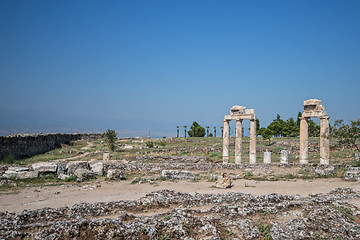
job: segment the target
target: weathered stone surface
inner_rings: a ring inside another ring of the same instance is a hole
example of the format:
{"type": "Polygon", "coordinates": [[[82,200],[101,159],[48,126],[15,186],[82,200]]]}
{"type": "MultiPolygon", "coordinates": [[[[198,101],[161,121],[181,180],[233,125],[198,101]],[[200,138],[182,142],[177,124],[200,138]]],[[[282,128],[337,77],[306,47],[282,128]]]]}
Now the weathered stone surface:
{"type": "Polygon", "coordinates": [[[228,175],[230,174],[224,173],[217,179],[216,186],[218,188],[228,188],[232,187],[232,182],[230,176],[228,175]]]}
{"type": "Polygon", "coordinates": [[[72,162],[68,162],[66,166],[68,176],[69,175],[73,175],[76,170],[76,169],[80,168],[84,169],[88,169],[88,162],[86,161],[70,161],[72,162]]]}
{"type": "Polygon", "coordinates": [[[74,174],[77,178],[77,180],[81,182],[82,181],[86,178],[89,178],[94,176],[94,173],[91,171],[87,169],[81,168],[77,168],[74,173],[74,174]]]}
{"type": "Polygon", "coordinates": [[[194,174],[192,172],[188,171],[170,170],[163,170],[161,173],[162,177],[165,177],[166,179],[173,180],[189,179],[194,180],[195,178],[194,174]]]}
{"type": "Polygon", "coordinates": [[[271,164],[272,160],[271,162],[271,152],[264,152],[264,164],[271,164]]]}
{"type": "Polygon", "coordinates": [[[107,178],[111,180],[118,180],[118,179],[120,180],[125,179],[124,176],[124,172],[118,169],[109,169],[107,173],[107,178]]]}
{"type": "Polygon", "coordinates": [[[57,164],[52,162],[38,162],[40,163],[36,163],[32,164],[32,166],[33,170],[38,172],[41,173],[46,173],[44,172],[52,173],[56,173],[57,169],[57,164]]]}
{"type": "Polygon", "coordinates": [[[359,181],[360,179],[360,167],[349,167],[345,173],[344,175],[344,179],[347,180],[355,180],[359,181]]]}
{"type": "Polygon", "coordinates": [[[58,165],[57,163],[57,175],[64,174],[66,174],[66,164],[59,163],[58,165]]]}
{"type": "Polygon", "coordinates": [[[332,175],[336,173],[336,170],[334,166],[328,166],[323,168],[319,167],[320,168],[315,169],[315,173],[317,177],[328,176],[332,175]]]}
{"type": "Polygon", "coordinates": [[[8,167],[7,171],[8,170],[18,172],[30,171],[29,170],[29,168],[27,167],[23,167],[18,166],[14,167],[8,167]]]}
{"type": "Polygon", "coordinates": [[[100,161],[94,160],[96,161],[90,161],[89,164],[90,169],[95,175],[102,176],[104,174],[104,170],[103,163],[100,161]]]}
{"type": "Polygon", "coordinates": [[[320,194],[315,196],[305,197],[275,194],[256,196],[250,194],[229,192],[225,194],[192,194],[166,190],[152,192],[141,198],[135,200],[76,204],[72,207],[46,208],[35,210],[27,210],[18,213],[8,212],[0,212],[1,237],[5,239],[133,239],[159,239],[159,236],[168,236],[172,239],[259,239],[360,239],[360,229],[357,206],[345,202],[350,199],[358,201],[360,194],[348,188],[338,188],[326,194],[320,194]],[[163,214],[154,214],[143,216],[143,211],[163,211],[163,214]],[[116,214],[116,219],[108,218],[116,214]],[[208,210],[204,210],[204,206],[208,206],[208,210]],[[134,215],[129,213],[130,208],[134,215]]]}
{"type": "Polygon", "coordinates": [[[109,161],[110,159],[110,153],[106,152],[104,152],[103,155],[103,161],[109,161]]]}
{"type": "Polygon", "coordinates": [[[28,171],[24,172],[20,172],[16,175],[16,179],[22,179],[37,178],[39,174],[38,171],[28,171]]]}
{"type": "Polygon", "coordinates": [[[355,161],[360,161],[360,154],[356,153],[354,155],[355,161]]]}
{"type": "Polygon", "coordinates": [[[58,175],[58,179],[64,180],[70,177],[70,175],[64,174],[62,173],[58,175]]]}
{"type": "Polygon", "coordinates": [[[4,186],[15,187],[17,186],[16,182],[13,181],[8,179],[1,179],[0,182],[0,186],[4,186]]]}
{"type": "Polygon", "coordinates": [[[289,151],[287,150],[282,150],[281,153],[280,163],[283,164],[288,164],[289,162],[289,151]]]}

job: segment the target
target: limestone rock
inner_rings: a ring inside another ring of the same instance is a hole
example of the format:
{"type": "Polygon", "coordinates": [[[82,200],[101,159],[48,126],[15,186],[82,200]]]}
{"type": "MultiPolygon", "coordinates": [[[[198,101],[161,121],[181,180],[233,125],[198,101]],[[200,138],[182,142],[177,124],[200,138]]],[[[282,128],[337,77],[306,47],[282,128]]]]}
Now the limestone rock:
{"type": "Polygon", "coordinates": [[[64,180],[70,177],[70,175],[64,174],[63,175],[62,173],[58,175],[58,179],[64,180]]]}
{"type": "Polygon", "coordinates": [[[17,172],[22,172],[29,171],[29,168],[27,167],[23,167],[17,166],[15,167],[8,167],[7,171],[8,170],[9,170],[17,172]]]}
{"type": "Polygon", "coordinates": [[[94,176],[93,172],[87,169],[81,168],[77,168],[74,173],[74,174],[77,178],[77,180],[81,182],[82,181],[86,178],[90,178],[94,176]]]}
{"type": "Polygon", "coordinates": [[[89,162],[90,170],[96,175],[102,176],[104,172],[104,167],[102,162],[100,161],[94,160],[96,161],[91,161],[89,162]]]}
{"type": "Polygon", "coordinates": [[[225,173],[223,173],[218,179],[216,183],[216,187],[219,188],[228,188],[232,187],[232,182],[230,177],[229,174],[225,173]]]}
{"type": "Polygon", "coordinates": [[[63,164],[61,163],[56,166],[58,166],[57,169],[57,175],[64,174],[66,173],[66,164],[63,164]]]}
{"type": "Polygon", "coordinates": [[[125,179],[124,176],[124,172],[118,169],[109,169],[107,173],[107,178],[111,180],[115,180],[120,179],[120,180],[125,179]]]}
{"type": "Polygon", "coordinates": [[[322,169],[321,167],[316,169],[315,170],[315,175],[318,177],[325,176],[329,176],[335,174],[336,170],[334,166],[329,166],[327,167],[322,169]]]}
{"type": "Polygon", "coordinates": [[[77,169],[80,168],[84,169],[88,169],[88,162],[86,161],[70,161],[72,162],[68,162],[66,166],[67,172],[70,175],[74,174],[77,169]]]}
{"type": "Polygon", "coordinates": [[[8,179],[2,179],[0,182],[0,186],[4,186],[17,187],[17,183],[8,179]]]}
{"type": "Polygon", "coordinates": [[[37,178],[39,174],[38,171],[27,171],[23,172],[19,172],[16,176],[16,179],[22,179],[37,178]]]}
{"type": "Polygon", "coordinates": [[[38,162],[40,163],[36,163],[32,164],[32,166],[33,170],[38,172],[41,173],[56,173],[57,169],[57,165],[56,163],[48,162],[38,162]]]}
{"type": "Polygon", "coordinates": [[[172,180],[178,180],[187,179],[194,180],[195,178],[193,173],[189,171],[170,170],[163,170],[161,174],[161,175],[167,179],[172,180]]]}

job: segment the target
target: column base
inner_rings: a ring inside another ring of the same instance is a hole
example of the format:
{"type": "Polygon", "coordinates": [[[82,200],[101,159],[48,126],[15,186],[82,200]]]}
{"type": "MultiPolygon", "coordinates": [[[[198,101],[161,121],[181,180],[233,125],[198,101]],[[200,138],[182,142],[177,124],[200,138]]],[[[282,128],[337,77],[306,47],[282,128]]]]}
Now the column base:
{"type": "Polygon", "coordinates": [[[230,161],[229,156],[223,156],[223,163],[226,164],[224,163],[229,163],[229,159],[230,161]]]}
{"type": "Polygon", "coordinates": [[[320,164],[323,165],[329,165],[329,159],[326,159],[320,158],[320,164]]]}
{"type": "Polygon", "coordinates": [[[300,160],[300,164],[304,164],[305,165],[309,164],[309,161],[306,159],[302,159],[304,160],[300,160]]]}
{"type": "Polygon", "coordinates": [[[235,156],[235,163],[237,164],[241,164],[242,162],[242,160],[241,156],[235,156]]]}
{"type": "Polygon", "coordinates": [[[249,155],[249,163],[252,164],[256,164],[256,154],[254,155],[249,155]]]}

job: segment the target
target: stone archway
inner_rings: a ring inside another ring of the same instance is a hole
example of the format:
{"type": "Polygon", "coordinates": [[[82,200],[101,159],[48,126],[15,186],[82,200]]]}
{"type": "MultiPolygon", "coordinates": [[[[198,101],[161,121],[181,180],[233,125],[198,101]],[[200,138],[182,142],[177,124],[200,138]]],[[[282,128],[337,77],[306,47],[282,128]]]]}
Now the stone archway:
{"type": "Polygon", "coordinates": [[[229,144],[230,146],[230,126],[229,124],[231,120],[236,120],[236,128],[235,151],[235,164],[242,164],[242,122],[245,118],[250,120],[250,136],[249,157],[249,161],[252,165],[256,163],[256,126],[255,109],[244,109],[247,107],[239,106],[233,106],[230,111],[230,115],[225,115],[224,120],[223,146],[223,163],[229,163],[230,157],[229,144]]]}
{"type": "Polygon", "coordinates": [[[329,135],[329,118],[325,109],[321,104],[321,100],[315,99],[310,99],[303,102],[303,110],[302,117],[300,117],[300,151],[299,155],[300,160],[300,164],[308,164],[308,120],[313,117],[320,118],[320,164],[325,165],[329,165],[330,152],[329,135]]]}

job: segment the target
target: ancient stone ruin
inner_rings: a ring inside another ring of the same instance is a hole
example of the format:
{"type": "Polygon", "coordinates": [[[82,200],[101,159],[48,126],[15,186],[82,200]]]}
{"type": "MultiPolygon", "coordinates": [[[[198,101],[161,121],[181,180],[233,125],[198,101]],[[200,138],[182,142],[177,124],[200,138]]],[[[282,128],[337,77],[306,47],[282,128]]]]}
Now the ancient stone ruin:
{"type": "Polygon", "coordinates": [[[224,120],[223,148],[223,163],[229,163],[230,157],[229,150],[230,138],[230,126],[229,124],[231,120],[236,120],[236,128],[235,151],[235,164],[242,164],[242,122],[245,118],[250,120],[250,141],[249,160],[250,164],[256,164],[256,126],[255,109],[244,109],[247,107],[239,106],[233,106],[230,111],[230,115],[225,115],[224,120]]]}
{"type": "Polygon", "coordinates": [[[300,117],[300,164],[308,164],[308,122],[309,118],[315,117],[320,118],[320,164],[324,165],[328,165],[329,163],[330,148],[329,147],[329,118],[325,109],[321,104],[321,100],[315,99],[310,99],[303,102],[303,110],[302,117],[300,117]]]}

